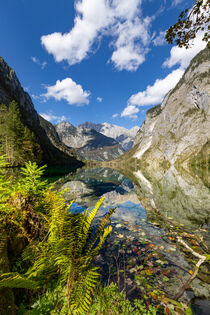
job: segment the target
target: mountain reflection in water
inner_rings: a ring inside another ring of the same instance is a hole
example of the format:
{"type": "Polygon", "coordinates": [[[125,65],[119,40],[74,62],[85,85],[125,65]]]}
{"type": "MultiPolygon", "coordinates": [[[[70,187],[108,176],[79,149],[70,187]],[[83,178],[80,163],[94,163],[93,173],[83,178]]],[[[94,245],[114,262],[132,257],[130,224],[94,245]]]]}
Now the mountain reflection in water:
{"type": "MultiPolygon", "coordinates": [[[[132,202],[134,209],[138,206],[142,209],[146,209],[148,218],[151,222],[155,220],[155,212],[152,210],[157,209],[165,217],[173,218],[176,222],[182,224],[192,232],[202,227],[205,229],[208,225],[210,212],[210,198],[209,189],[206,183],[199,177],[194,174],[187,172],[179,172],[173,167],[164,172],[158,172],[151,174],[147,174],[139,170],[132,172],[126,171],[126,177],[114,169],[106,168],[84,168],[78,169],[76,173],[67,175],[56,182],[56,189],[70,189],[65,194],[66,200],[70,200],[75,199],[75,202],[83,208],[92,207],[100,197],[104,196],[105,200],[104,205],[106,208],[117,205],[122,205],[128,201],[132,202]]],[[[128,209],[131,211],[132,207],[128,209]]]]}
{"type": "MultiPolygon", "coordinates": [[[[172,242],[163,239],[165,219],[169,219],[174,223],[182,226],[186,231],[203,235],[206,242],[209,243],[208,230],[209,224],[210,204],[209,189],[204,181],[198,176],[185,171],[179,171],[173,167],[169,169],[151,174],[138,170],[132,172],[123,170],[118,171],[110,168],[79,168],[76,173],[67,175],[56,182],[55,189],[69,189],[64,195],[67,202],[74,198],[75,202],[69,211],[82,211],[88,207],[92,208],[101,196],[105,197],[105,201],[98,215],[102,216],[111,207],[118,206],[111,219],[113,228],[113,232],[107,241],[99,262],[103,269],[103,279],[106,283],[107,277],[116,282],[116,262],[114,258],[117,254],[120,261],[122,254],[126,257],[126,291],[132,298],[140,294],[135,284],[135,277],[139,275],[144,278],[144,273],[141,269],[146,260],[148,265],[146,271],[150,277],[151,283],[159,283],[159,288],[165,290],[172,297],[177,293],[190,276],[187,271],[191,268],[185,258],[172,242]],[[112,266],[113,275],[110,275],[110,271],[108,266],[112,266]]],[[[200,281],[196,278],[192,283],[191,287],[194,293],[187,291],[182,298],[184,302],[188,302],[194,298],[210,298],[209,284],[200,281]]],[[[194,314],[206,314],[206,306],[209,307],[209,303],[200,301],[193,307],[197,309],[194,314]]]]}

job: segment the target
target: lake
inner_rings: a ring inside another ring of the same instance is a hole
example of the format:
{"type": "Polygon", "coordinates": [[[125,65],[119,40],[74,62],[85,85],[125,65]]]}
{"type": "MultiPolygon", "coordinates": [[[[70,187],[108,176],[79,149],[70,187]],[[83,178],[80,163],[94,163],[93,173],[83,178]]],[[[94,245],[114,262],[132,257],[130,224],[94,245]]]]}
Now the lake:
{"type": "MultiPolygon", "coordinates": [[[[112,281],[117,282],[121,290],[125,290],[129,298],[160,299],[167,305],[168,301],[164,294],[165,291],[172,300],[180,291],[182,287],[192,274],[195,262],[199,259],[187,253],[186,248],[176,242],[173,233],[194,235],[198,235],[209,248],[210,241],[209,232],[210,197],[208,183],[208,174],[195,173],[173,167],[167,170],[161,170],[152,174],[147,174],[138,168],[136,170],[103,168],[89,168],[85,167],[79,169],[74,173],[70,173],[60,178],[54,185],[57,190],[67,189],[64,195],[67,201],[76,200],[69,211],[80,212],[87,208],[92,208],[101,196],[106,197],[103,206],[98,213],[99,217],[104,215],[108,209],[118,206],[111,219],[113,230],[107,241],[101,254],[97,258],[97,263],[102,269],[102,281],[106,284],[112,281]],[[170,231],[172,235],[166,235],[170,231]]],[[[194,314],[207,314],[210,307],[209,299],[210,295],[209,274],[206,263],[200,268],[199,277],[195,278],[180,299],[184,304],[192,302],[194,314]]],[[[197,239],[191,239],[190,244],[199,251],[200,244],[197,239]]]]}

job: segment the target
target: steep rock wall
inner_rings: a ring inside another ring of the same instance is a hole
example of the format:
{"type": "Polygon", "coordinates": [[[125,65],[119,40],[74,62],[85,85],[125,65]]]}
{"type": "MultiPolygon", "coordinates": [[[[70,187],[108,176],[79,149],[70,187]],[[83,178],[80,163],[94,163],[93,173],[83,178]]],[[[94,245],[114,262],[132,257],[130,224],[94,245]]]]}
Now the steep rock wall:
{"type": "Polygon", "coordinates": [[[150,109],[147,113],[146,119],[144,123],[137,134],[135,141],[136,149],[133,157],[140,159],[151,166],[156,166],[166,161],[173,165],[177,163],[187,163],[193,159],[196,155],[200,154],[204,148],[207,153],[209,147],[210,125],[210,49],[207,48],[202,51],[193,59],[176,87],[167,94],[162,104],[150,109]]]}

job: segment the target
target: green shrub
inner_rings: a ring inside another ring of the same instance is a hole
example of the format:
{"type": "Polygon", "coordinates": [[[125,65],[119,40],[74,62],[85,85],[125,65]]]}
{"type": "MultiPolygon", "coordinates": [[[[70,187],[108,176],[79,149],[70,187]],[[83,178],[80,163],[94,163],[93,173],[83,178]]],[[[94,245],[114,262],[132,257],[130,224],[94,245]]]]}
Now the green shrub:
{"type": "Polygon", "coordinates": [[[119,314],[124,315],[154,315],[158,312],[155,307],[150,304],[147,309],[144,303],[140,299],[135,299],[133,305],[131,303],[126,297],[124,292],[119,292],[117,285],[112,282],[110,285],[103,288],[101,287],[98,288],[97,293],[94,299],[93,304],[90,310],[87,314],[92,315],[100,314],[107,315],[115,315],[119,314]]]}
{"type": "MultiPolygon", "coordinates": [[[[96,206],[90,211],[86,210],[83,214],[69,212],[70,205],[66,203],[61,194],[52,191],[46,181],[41,180],[44,168],[40,168],[34,163],[28,162],[22,170],[22,178],[12,185],[10,179],[6,180],[4,175],[0,175],[0,190],[2,194],[0,200],[1,205],[5,204],[0,209],[0,222],[7,231],[7,238],[15,234],[17,238],[25,238],[29,244],[22,253],[22,259],[29,268],[23,275],[16,272],[9,272],[0,274],[0,288],[24,288],[32,290],[39,290],[43,287],[48,290],[46,294],[54,294],[56,289],[61,287],[64,292],[64,301],[59,310],[65,314],[79,314],[88,310],[91,304],[94,290],[97,284],[99,275],[98,268],[93,263],[95,258],[112,229],[109,223],[110,217],[115,209],[111,209],[105,216],[98,220],[97,225],[93,227],[93,221],[99,209],[103,202],[103,198],[97,202],[96,206]]],[[[5,158],[1,158],[0,162],[2,167],[5,166],[5,158]]]]}

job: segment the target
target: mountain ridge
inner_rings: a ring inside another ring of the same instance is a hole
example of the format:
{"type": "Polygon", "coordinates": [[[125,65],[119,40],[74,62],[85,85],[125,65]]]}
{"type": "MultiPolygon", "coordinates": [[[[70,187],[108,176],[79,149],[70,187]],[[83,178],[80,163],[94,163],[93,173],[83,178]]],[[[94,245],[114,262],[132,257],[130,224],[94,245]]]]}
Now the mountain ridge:
{"type": "Polygon", "coordinates": [[[107,122],[97,124],[90,122],[85,122],[81,124],[78,126],[82,126],[88,128],[94,129],[108,137],[110,137],[114,139],[122,146],[125,151],[129,150],[133,145],[135,137],[136,134],[139,128],[138,126],[135,126],[130,129],[116,125],[107,123],[107,122]]]}
{"type": "Polygon", "coordinates": [[[61,141],[67,146],[73,149],[75,153],[83,159],[99,161],[104,161],[114,159],[118,157],[125,152],[117,141],[112,138],[108,137],[93,129],[82,126],[75,127],[71,123],[67,122],[62,122],[54,126],[57,132],[61,141]]]}

